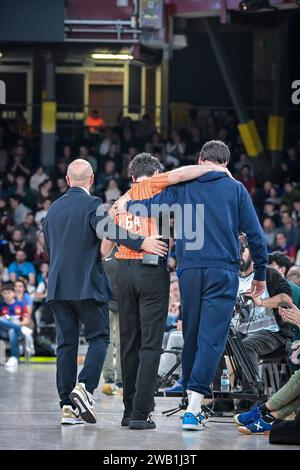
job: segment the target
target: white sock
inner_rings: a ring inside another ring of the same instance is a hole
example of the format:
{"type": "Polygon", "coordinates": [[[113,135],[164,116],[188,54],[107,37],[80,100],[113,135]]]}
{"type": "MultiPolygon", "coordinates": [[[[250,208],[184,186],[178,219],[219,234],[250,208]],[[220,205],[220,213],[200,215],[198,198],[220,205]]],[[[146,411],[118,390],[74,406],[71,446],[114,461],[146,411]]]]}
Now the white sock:
{"type": "Polygon", "coordinates": [[[191,395],[189,397],[189,404],[187,410],[187,412],[189,412],[195,415],[195,416],[199,414],[201,411],[201,407],[204,396],[205,395],[192,391],[191,395]]]}

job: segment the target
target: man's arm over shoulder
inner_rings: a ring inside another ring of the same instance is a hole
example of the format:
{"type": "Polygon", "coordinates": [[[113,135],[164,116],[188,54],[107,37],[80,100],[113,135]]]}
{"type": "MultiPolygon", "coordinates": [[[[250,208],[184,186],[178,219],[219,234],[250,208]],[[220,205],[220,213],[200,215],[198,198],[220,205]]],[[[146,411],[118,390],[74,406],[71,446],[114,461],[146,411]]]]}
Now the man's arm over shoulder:
{"type": "Polygon", "coordinates": [[[151,215],[156,216],[158,211],[162,213],[169,212],[169,208],[178,201],[178,188],[174,185],[165,189],[165,190],[151,198],[142,200],[134,200],[128,201],[125,207],[125,211],[136,214],[137,212],[141,212],[141,215],[146,217],[151,215]]]}
{"type": "Polygon", "coordinates": [[[250,197],[247,191],[241,183],[235,183],[239,185],[237,189],[239,192],[239,230],[246,234],[254,264],[254,268],[255,272],[254,279],[260,281],[264,281],[266,278],[266,268],[268,261],[267,247],[265,237],[250,197]]]}
{"type": "Polygon", "coordinates": [[[118,244],[122,244],[136,251],[140,251],[144,238],[132,233],[124,229],[115,223],[113,219],[108,213],[103,204],[101,199],[97,197],[92,197],[90,204],[90,215],[89,219],[91,227],[95,230],[99,238],[105,238],[114,242],[118,244]]]}

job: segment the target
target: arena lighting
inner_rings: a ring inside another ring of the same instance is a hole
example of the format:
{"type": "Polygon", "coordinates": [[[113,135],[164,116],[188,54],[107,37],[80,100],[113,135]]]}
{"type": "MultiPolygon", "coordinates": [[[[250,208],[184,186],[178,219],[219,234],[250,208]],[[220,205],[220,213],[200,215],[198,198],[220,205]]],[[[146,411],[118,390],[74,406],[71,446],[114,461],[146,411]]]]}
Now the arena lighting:
{"type": "Polygon", "coordinates": [[[1,51],[0,53],[0,58],[4,57],[3,56],[3,53],[1,51]]]}
{"type": "Polygon", "coordinates": [[[245,12],[254,11],[259,11],[257,10],[272,8],[270,4],[269,0],[244,0],[239,3],[239,7],[241,11],[245,12]]]}
{"type": "Polygon", "coordinates": [[[90,56],[94,59],[98,59],[113,60],[132,60],[134,57],[132,55],[126,54],[121,54],[103,53],[94,53],[90,56]]]}

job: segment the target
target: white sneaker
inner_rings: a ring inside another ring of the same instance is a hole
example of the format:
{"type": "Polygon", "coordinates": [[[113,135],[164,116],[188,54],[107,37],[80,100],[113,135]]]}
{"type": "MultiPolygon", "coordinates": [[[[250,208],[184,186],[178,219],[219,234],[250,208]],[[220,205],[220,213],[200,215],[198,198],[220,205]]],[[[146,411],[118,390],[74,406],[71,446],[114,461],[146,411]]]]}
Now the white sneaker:
{"type": "Polygon", "coordinates": [[[72,402],[77,408],[82,419],[88,423],[97,423],[97,417],[95,412],[93,408],[94,400],[92,394],[87,391],[84,383],[80,383],[75,386],[69,397],[72,402]]]}
{"type": "Polygon", "coordinates": [[[18,364],[18,360],[17,358],[12,356],[12,358],[11,356],[5,364],[5,367],[10,368],[18,368],[19,362],[18,364]]]}
{"type": "Polygon", "coordinates": [[[33,330],[25,326],[22,326],[21,329],[22,334],[25,336],[29,336],[33,334],[33,330]]]}
{"type": "Polygon", "coordinates": [[[77,409],[74,410],[70,405],[64,405],[62,409],[62,413],[61,424],[64,425],[69,425],[84,424],[84,422],[81,418],[77,409]]]}

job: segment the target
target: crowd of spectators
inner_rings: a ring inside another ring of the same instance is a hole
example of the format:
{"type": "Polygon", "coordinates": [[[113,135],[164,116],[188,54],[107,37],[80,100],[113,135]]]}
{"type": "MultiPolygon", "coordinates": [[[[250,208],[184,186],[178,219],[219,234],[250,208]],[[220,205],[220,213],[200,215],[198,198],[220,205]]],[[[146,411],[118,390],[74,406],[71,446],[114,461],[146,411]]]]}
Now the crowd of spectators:
{"type": "MultiPolygon", "coordinates": [[[[40,305],[46,296],[49,262],[45,247],[41,224],[51,204],[68,190],[65,175],[68,164],[75,158],[83,158],[90,162],[95,173],[94,194],[99,196],[107,203],[111,203],[127,190],[130,184],[129,163],[136,154],[142,151],[150,152],[159,159],[166,170],[196,162],[199,151],[206,140],[218,139],[227,143],[231,150],[230,169],[234,176],[244,184],[251,196],[265,233],[269,251],[279,251],[288,254],[294,265],[292,271],[293,281],[300,285],[300,140],[286,148],[276,175],[270,172],[263,181],[257,179],[252,159],[248,158],[238,133],[235,116],[222,111],[193,110],[179,128],[171,129],[167,138],[163,138],[154,125],[150,116],[145,114],[139,122],[134,122],[128,117],[120,116],[114,127],[105,127],[103,121],[100,127],[84,126],[80,135],[71,141],[57,137],[57,153],[54,168],[44,168],[41,164],[39,146],[34,139],[23,117],[19,113],[14,121],[0,120],[0,287],[9,282],[14,284],[16,291],[21,281],[25,296],[18,301],[27,305],[31,315],[35,305],[40,305]]],[[[168,264],[171,272],[176,271],[175,242],[171,238],[168,264]]],[[[178,314],[178,305],[173,302],[174,313],[178,314]]]]}

